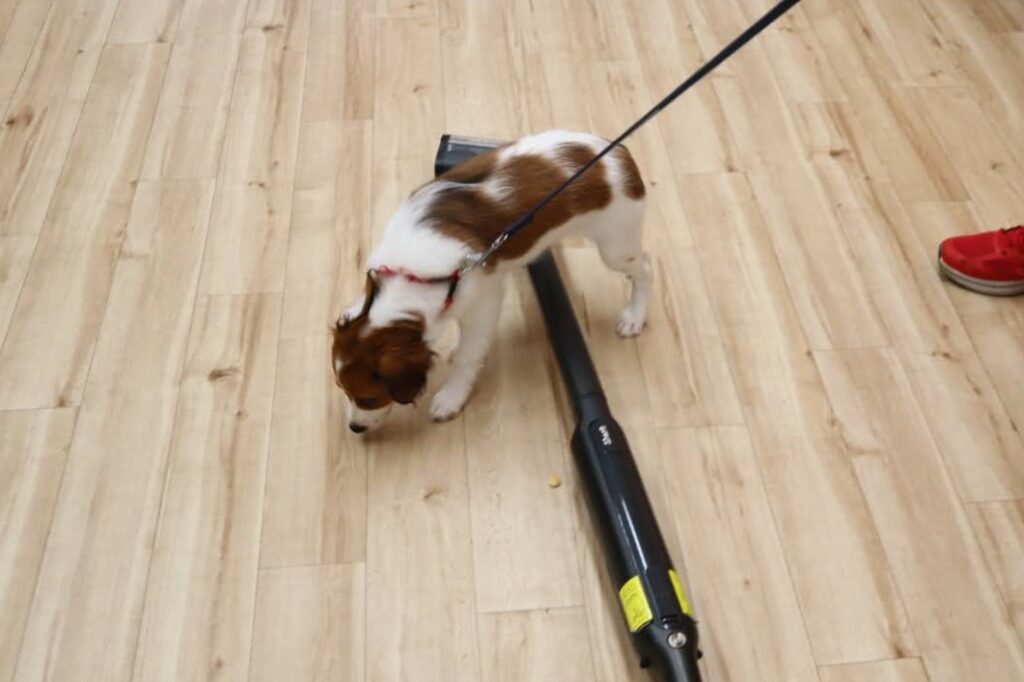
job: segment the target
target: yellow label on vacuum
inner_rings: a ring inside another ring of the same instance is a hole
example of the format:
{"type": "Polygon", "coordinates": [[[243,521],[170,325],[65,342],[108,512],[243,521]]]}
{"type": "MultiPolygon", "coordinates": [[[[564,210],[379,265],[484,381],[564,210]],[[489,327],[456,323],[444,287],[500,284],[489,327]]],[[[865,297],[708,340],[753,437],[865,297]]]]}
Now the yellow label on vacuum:
{"type": "Polygon", "coordinates": [[[684,589],[678,575],[674,569],[669,569],[669,576],[674,588],[677,597],[684,613],[692,616],[691,608],[684,589]]]}
{"type": "Polygon", "coordinates": [[[651,621],[653,617],[650,606],[638,576],[634,576],[623,585],[619,591],[619,598],[631,632],[635,632],[651,621]]]}

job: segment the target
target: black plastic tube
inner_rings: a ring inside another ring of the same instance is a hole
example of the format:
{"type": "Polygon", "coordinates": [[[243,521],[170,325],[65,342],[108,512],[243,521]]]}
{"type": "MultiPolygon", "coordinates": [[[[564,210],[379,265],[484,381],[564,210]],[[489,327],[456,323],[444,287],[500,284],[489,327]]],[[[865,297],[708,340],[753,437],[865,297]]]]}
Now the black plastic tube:
{"type": "MultiPolygon", "coordinates": [[[[650,501],[623,430],[612,415],[554,259],[547,252],[527,267],[568,395],[572,403],[576,421],[571,445],[588,507],[598,533],[610,579],[622,609],[622,616],[641,666],[650,669],[662,682],[700,682],[698,633],[682,584],[674,569],[650,501]]],[[[497,142],[444,135],[434,164],[437,175],[483,151],[499,146],[497,142]]]]}

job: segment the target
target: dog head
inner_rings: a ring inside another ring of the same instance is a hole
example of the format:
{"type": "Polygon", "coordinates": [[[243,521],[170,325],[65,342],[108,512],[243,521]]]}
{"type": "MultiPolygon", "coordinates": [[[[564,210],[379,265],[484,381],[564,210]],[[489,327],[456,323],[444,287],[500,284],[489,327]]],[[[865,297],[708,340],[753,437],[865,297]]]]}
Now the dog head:
{"type": "Polygon", "coordinates": [[[348,417],[350,430],[362,433],[381,425],[394,404],[412,404],[425,389],[433,355],[424,338],[425,322],[419,317],[398,320],[374,328],[369,323],[369,310],[377,291],[377,284],[368,276],[366,293],[362,310],[353,318],[338,320],[333,331],[332,364],[336,383],[346,393],[349,402],[348,417]]]}

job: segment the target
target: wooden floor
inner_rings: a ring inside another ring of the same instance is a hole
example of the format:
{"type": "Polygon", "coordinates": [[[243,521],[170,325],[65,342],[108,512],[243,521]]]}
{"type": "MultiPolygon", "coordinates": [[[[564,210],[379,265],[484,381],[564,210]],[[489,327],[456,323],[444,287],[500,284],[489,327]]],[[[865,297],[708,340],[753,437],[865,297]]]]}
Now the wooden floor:
{"type": "MultiPolygon", "coordinates": [[[[360,286],[363,261],[397,201],[430,176],[438,136],[445,131],[502,138],[558,126],[614,135],[767,8],[764,0],[0,0],[0,681],[638,681],[566,448],[568,416],[532,293],[521,275],[504,309],[501,338],[474,400],[461,419],[436,427],[415,411],[372,438],[354,438],[344,427],[344,402],[328,371],[329,323],[360,286]]],[[[1024,299],[985,299],[940,281],[933,258],[942,237],[1024,222],[1024,4],[1019,0],[808,0],[630,142],[649,184],[648,243],[657,267],[649,329],[633,342],[612,331],[626,289],[587,245],[571,244],[559,255],[611,400],[633,444],[665,533],[699,615],[709,682],[1017,682],[1024,672],[1024,299]]]]}

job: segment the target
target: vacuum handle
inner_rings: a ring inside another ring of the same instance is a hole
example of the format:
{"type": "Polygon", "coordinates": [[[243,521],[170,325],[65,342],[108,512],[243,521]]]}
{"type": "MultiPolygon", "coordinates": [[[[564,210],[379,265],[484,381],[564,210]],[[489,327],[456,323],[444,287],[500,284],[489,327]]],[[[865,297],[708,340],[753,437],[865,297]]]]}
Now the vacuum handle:
{"type": "Polygon", "coordinates": [[[606,408],[587,410],[589,418],[578,425],[571,442],[575,463],[580,475],[581,488],[598,534],[612,588],[617,594],[623,618],[642,667],[650,668],[661,682],[697,682],[701,679],[697,662],[700,657],[698,632],[683,585],[674,568],[625,434],[606,408]]]}

